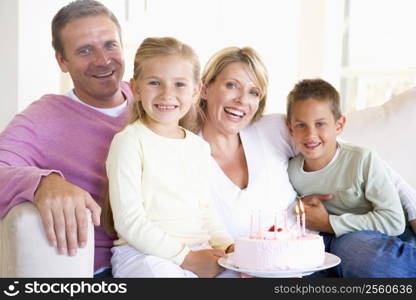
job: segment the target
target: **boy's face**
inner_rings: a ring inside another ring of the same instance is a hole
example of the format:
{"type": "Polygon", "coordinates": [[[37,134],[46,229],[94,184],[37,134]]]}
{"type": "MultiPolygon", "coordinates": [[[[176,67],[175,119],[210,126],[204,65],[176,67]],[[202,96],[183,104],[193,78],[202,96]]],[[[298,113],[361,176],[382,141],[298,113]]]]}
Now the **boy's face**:
{"type": "Polygon", "coordinates": [[[332,159],[336,152],[336,137],[342,130],[345,124],[345,117],[343,116],[336,120],[331,110],[330,101],[309,99],[304,101],[300,101],[294,104],[291,118],[288,122],[289,130],[294,139],[297,149],[303,154],[305,161],[304,169],[307,171],[314,171],[324,168],[332,159]]]}

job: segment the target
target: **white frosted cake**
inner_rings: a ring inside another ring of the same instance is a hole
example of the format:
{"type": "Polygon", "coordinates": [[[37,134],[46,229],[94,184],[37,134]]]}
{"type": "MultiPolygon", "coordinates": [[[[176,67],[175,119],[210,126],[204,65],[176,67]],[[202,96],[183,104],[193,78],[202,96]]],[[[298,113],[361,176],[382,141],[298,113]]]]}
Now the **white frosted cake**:
{"type": "Polygon", "coordinates": [[[318,267],[324,263],[325,255],[325,248],[323,239],[320,235],[312,234],[308,234],[300,235],[294,232],[285,230],[277,232],[263,232],[255,237],[236,238],[235,243],[235,249],[233,257],[233,263],[241,269],[246,269],[263,271],[274,270],[286,270],[312,268],[318,267]]]}

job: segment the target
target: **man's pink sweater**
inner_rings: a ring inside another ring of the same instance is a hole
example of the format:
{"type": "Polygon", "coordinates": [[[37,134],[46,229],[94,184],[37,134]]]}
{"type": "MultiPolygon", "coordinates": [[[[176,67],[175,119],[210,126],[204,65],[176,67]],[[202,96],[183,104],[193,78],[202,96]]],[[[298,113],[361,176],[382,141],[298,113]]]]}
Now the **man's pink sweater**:
{"type": "MultiPolygon", "coordinates": [[[[108,152],[109,146],[114,135],[123,128],[129,118],[132,100],[132,95],[127,83],[122,82],[121,88],[129,103],[128,108],[119,117],[111,117],[75,101],[65,96],[48,94],[44,96],[15,117],[8,126],[0,135],[0,217],[4,217],[11,208],[24,201],[33,201],[35,191],[40,181],[41,177],[54,172],[61,174],[66,180],[89,192],[94,199],[102,206],[107,180],[105,168],[105,162],[108,152]]],[[[95,270],[110,265],[112,241],[115,237],[109,237],[101,227],[95,227],[95,270]]]]}

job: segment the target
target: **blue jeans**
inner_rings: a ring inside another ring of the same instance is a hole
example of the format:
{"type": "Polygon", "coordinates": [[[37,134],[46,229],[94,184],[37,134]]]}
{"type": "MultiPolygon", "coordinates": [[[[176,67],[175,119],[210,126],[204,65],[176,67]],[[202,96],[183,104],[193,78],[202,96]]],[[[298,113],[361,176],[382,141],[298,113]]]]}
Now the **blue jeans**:
{"type": "MultiPolygon", "coordinates": [[[[416,243],[406,242],[397,237],[392,237],[382,233],[373,231],[359,231],[343,235],[337,238],[332,234],[321,233],[324,239],[326,251],[334,254],[341,258],[341,264],[325,272],[319,272],[312,277],[329,276],[343,277],[386,278],[390,277],[401,278],[416,278],[416,243]]],[[[414,238],[416,236],[411,232],[414,238]]]]}

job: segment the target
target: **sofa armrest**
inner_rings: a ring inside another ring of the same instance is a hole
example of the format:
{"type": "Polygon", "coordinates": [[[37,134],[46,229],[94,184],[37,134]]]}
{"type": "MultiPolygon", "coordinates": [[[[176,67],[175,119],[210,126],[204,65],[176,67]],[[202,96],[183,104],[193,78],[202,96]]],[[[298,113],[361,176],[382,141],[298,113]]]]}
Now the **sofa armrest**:
{"type": "Polygon", "coordinates": [[[38,210],[31,202],[25,202],[11,209],[3,219],[0,219],[0,277],[93,277],[94,253],[94,227],[92,223],[89,210],[88,236],[87,245],[83,248],[78,250],[76,256],[71,257],[67,255],[59,255],[56,248],[50,246],[48,242],[38,210]]]}

